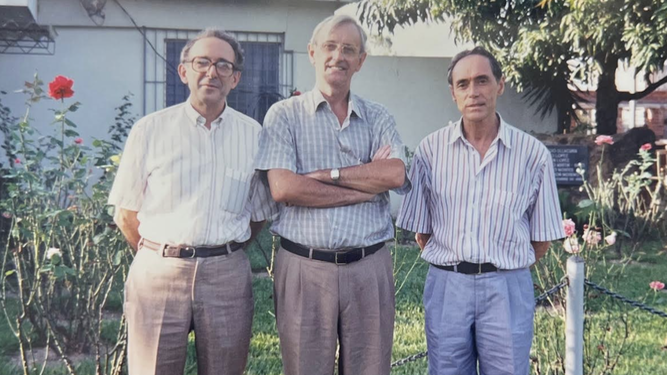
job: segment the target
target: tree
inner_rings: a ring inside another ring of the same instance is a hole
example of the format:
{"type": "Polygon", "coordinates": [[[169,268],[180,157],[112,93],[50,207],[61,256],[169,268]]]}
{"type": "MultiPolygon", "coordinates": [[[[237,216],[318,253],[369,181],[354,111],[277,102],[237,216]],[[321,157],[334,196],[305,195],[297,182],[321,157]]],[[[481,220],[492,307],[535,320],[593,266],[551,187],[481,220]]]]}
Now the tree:
{"type": "Polygon", "coordinates": [[[392,32],[397,25],[406,26],[418,21],[433,22],[450,19],[457,41],[472,41],[492,51],[503,65],[508,82],[524,94],[543,116],[555,109],[558,113],[559,131],[568,129],[573,110],[583,99],[576,94],[580,87],[591,84],[596,85],[596,121],[599,134],[616,134],[617,106],[623,101],[642,99],[667,81],[667,77],[656,80],[656,75],[664,66],[667,59],[667,0],[399,0],[363,0],[360,9],[361,21],[381,32],[386,29],[392,32]],[[616,70],[622,62],[627,62],[641,72],[647,83],[646,89],[635,93],[619,91],[616,85],[616,70]]]}

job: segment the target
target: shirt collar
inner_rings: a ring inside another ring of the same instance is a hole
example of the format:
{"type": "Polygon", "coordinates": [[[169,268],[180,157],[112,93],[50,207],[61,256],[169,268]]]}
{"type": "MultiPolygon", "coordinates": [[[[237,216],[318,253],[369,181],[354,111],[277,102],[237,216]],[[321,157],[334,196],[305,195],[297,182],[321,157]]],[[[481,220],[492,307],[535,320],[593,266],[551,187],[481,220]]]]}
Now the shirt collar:
{"type": "MultiPolygon", "coordinates": [[[[322,103],[327,103],[327,102],[322,93],[316,88],[310,91],[311,97],[309,109],[311,114],[314,115],[322,103]]],[[[348,117],[353,113],[359,118],[363,118],[360,113],[361,104],[360,100],[357,96],[350,92],[348,102],[348,117]]]]}
{"type": "MultiPolygon", "coordinates": [[[[185,111],[187,118],[191,120],[193,125],[197,126],[198,125],[205,126],[206,120],[192,105],[188,99],[185,107],[185,111]]],[[[225,101],[225,107],[223,111],[211,124],[212,128],[220,125],[225,119],[231,111],[227,103],[225,101]]]]}
{"type": "MultiPolygon", "coordinates": [[[[501,142],[506,148],[511,148],[511,141],[509,125],[506,123],[498,113],[496,113],[500,121],[500,124],[497,137],[495,138],[501,142]]],[[[453,123],[450,122],[450,126],[454,126],[449,138],[448,143],[450,144],[454,143],[457,139],[463,139],[462,126],[462,117],[459,120],[453,123]]]]}

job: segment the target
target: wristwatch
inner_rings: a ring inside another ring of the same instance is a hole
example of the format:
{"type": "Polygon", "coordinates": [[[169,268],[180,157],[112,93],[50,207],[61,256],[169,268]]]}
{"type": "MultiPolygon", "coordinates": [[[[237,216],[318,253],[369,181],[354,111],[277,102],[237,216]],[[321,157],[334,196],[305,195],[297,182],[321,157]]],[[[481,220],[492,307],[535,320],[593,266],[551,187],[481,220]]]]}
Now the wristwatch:
{"type": "Polygon", "coordinates": [[[340,178],[340,170],[337,168],[333,168],[335,169],[331,169],[330,173],[330,177],[333,182],[338,182],[340,178]]]}

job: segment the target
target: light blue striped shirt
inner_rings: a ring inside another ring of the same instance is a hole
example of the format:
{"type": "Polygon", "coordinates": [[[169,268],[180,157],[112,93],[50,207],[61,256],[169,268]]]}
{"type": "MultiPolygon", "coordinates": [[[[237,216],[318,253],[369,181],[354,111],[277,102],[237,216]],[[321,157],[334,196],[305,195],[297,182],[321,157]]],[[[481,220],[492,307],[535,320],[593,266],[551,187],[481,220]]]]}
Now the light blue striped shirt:
{"type": "Polygon", "coordinates": [[[537,139],[501,121],[499,133],[481,161],[479,154],[462,134],[460,120],[427,136],[416,150],[409,175],[413,185],[412,191],[405,196],[397,221],[397,226],[417,233],[433,233],[421,256],[428,262],[439,265],[450,265],[465,261],[476,263],[490,262],[502,269],[516,269],[528,267],[536,260],[530,241],[550,241],[564,237],[560,209],[551,156],[546,147],[537,139]]]}
{"type": "MultiPolygon", "coordinates": [[[[260,153],[257,158],[255,166],[257,170],[286,169],[299,174],[304,174],[321,169],[340,168],[369,163],[378,149],[385,145],[392,145],[391,158],[398,158],[405,162],[405,148],[397,132],[394,119],[383,106],[350,94],[349,126],[342,126],[321,93],[316,89],[274,104],[266,115],[259,143],[260,153]]],[[[321,249],[338,249],[370,245],[393,238],[394,230],[390,214],[389,192],[379,194],[371,201],[336,208],[313,208],[278,204],[279,216],[273,223],[271,230],[282,237],[305,246],[321,249]]],[[[393,190],[402,195],[411,188],[407,177],[403,187],[393,190]]]]}

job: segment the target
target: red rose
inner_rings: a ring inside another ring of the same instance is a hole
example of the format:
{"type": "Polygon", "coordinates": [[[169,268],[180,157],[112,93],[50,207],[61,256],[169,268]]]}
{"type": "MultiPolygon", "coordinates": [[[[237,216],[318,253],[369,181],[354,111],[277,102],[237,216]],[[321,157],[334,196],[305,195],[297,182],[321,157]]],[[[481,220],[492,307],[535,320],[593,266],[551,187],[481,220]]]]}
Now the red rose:
{"type": "Polygon", "coordinates": [[[64,76],[59,75],[55,77],[53,81],[49,83],[49,90],[48,95],[52,98],[58,100],[65,98],[73,97],[74,92],[72,89],[73,84],[73,80],[70,79],[64,76]]]}
{"type": "Polygon", "coordinates": [[[651,150],[652,146],[650,143],[647,143],[643,145],[640,148],[640,150],[644,151],[648,151],[651,150]]]}
{"type": "Polygon", "coordinates": [[[79,137],[80,138],[75,138],[74,141],[74,143],[79,144],[79,145],[83,143],[83,139],[79,137]]]}

